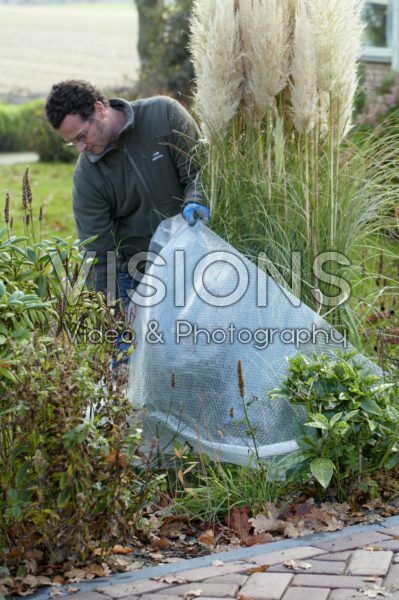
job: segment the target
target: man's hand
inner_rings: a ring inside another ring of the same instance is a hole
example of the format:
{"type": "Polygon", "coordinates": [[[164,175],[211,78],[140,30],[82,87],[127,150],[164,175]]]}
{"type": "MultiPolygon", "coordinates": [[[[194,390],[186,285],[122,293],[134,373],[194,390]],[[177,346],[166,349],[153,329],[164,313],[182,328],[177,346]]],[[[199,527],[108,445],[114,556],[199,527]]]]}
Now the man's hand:
{"type": "Polygon", "coordinates": [[[193,202],[190,202],[183,208],[182,213],[184,218],[187,222],[189,226],[194,226],[198,219],[202,220],[205,224],[209,222],[210,216],[210,210],[205,206],[201,204],[193,202]]]}

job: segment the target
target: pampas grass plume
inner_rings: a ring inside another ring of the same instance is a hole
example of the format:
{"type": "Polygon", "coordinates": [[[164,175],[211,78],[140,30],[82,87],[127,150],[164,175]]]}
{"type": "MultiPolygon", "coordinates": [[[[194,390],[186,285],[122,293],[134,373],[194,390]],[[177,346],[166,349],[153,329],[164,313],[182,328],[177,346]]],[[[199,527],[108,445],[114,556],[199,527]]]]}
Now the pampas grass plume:
{"type": "Polygon", "coordinates": [[[298,0],[296,12],[296,16],[294,36],[294,46],[292,66],[292,83],[290,87],[291,93],[292,118],[294,126],[298,133],[302,134],[307,133],[313,129],[318,117],[318,99],[316,69],[316,55],[312,27],[306,10],[305,0],[298,0]]]}
{"type": "Polygon", "coordinates": [[[362,28],[361,13],[363,0],[306,0],[312,25],[317,59],[316,68],[318,89],[323,93],[329,95],[330,115],[330,121],[336,142],[340,141],[349,130],[354,96],[357,84],[357,64],[362,28]]]}
{"type": "Polygon", "coordinates": [[[203,123],[204,134],[211,141],[216,142],[221,140],[230,122],[236,114],[241,98],[242,76],[242,62],[239,41],[239,26],[235,0],[195,0],[190,24],[191,34],[190,48],[196,77],[197,90],[196,95],[196,109],[203,123]]]}
{"type": "Polygon", "coordinates": [[[240,0],[240,31],[244,60],[244,68],[245,78],[243,95],[245,112],[258,123],[264,116],[269,105],[273,104],[275,96],[286,86],[289,74],[291,22],[290,15],[290,4],[285,0],[240,0]]]}

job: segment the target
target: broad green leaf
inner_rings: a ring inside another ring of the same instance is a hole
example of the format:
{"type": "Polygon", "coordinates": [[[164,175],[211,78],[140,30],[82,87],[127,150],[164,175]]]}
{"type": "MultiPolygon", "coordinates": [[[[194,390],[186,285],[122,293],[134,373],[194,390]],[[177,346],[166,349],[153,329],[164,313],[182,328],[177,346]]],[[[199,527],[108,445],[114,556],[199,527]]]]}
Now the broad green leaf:
{"type": "Polygon", "coordinates": [[[383,415],[382,414],[382,410],[381,409],[375,401],[371,399],[367,400],[365,400],[360,403],[363,410],[368,413],[375,414],[379,416],[383,415]]]}
{"type": "Polygon", "coordinates": [[[312,427],[319,428],[324,430],[328,430],[329,426],[329,422],[327,418],[323,415],[321,413],[317,413],[315,414],[311,414],[310,416],[312,420],[313,421],[309,422],[308,422],[304,424],[312,427]]]}
{"type": "Polygon", "coordinates": [[[311,461],[310,466],[311,473],[325,490],[328,486],[332,477],[334,469],[334,463],[329,459],[322,458],[318,458],[311,461]]]}

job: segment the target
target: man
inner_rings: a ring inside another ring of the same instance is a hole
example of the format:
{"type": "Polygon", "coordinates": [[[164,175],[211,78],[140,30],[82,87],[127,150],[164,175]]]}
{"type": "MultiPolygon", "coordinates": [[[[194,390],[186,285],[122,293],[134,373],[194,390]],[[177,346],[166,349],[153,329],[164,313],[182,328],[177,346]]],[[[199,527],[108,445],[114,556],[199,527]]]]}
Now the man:
{"type": "MultiPolygon", "coordinates": [[[[108,99],[102,92],[89,83],[81,80],[68,80],[53,85],[45,105],[47,118],[54,129],[68,143],[74,145],[80,154],[73,177],[73,209],[79,237],[82,241],[97,235],[95,240],[87,244],[87,249],[97,251],[93,287],[107,293],[107,253],[117,251],[119,294],[126,308],[129,301],[129,291],[137,285],[139,277],[134,264],[134,255],[147,251],[151,237],[161,220],[182,212],[189,224],[193,226],[198,218],[208,221],[209,209],[201,204],[202,198],[197,181],[197,168],[193,153],[193,147],[199,135],[195,122],[185,109],[176,101],[166,97],[157,97],[129,102],[122,99],[108,99]]],[[[137,268],[143,271],[143,260],[137,268]]]]}

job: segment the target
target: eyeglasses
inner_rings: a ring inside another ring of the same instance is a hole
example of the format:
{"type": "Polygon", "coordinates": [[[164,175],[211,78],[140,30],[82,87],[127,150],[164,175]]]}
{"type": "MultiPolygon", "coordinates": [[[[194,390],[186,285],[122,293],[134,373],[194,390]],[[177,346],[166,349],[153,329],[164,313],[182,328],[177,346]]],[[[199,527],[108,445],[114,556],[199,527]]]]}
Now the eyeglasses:
{"type": "Polygon", "coordinates": [[[69,147],[74,146],[82,142],[85,142],[86,140],[91,126],[94,121],[94,118],[90,118],[92,119],[89,119],[89,123],[86,129],[78,134],[71,140],[63,140],[65,141],[65,145],[69,147]]]}

